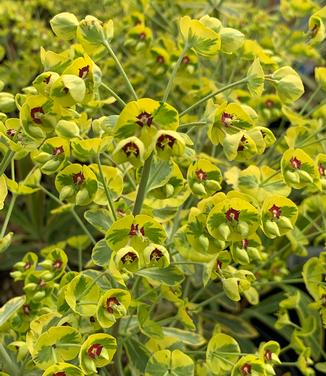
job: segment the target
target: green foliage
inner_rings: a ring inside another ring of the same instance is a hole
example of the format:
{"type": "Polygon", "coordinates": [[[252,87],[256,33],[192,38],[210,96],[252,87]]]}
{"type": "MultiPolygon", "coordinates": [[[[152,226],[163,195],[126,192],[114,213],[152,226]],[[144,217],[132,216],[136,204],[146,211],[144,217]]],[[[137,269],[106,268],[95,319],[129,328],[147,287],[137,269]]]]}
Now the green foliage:
{"type": "Polygon", "coordinates": [[[126,1],[102,0],[97,3],[81,0],[75,5],[64,0],[30,0],[25,2],[4,0],[0,10],[0,63],[0,270],[9,270],[17,297],[2,295],[3,305],[0,309],[0,375],[53,376],[111,375],[180,376],[268,376],[296,370],[307,376],[325,372],[326,356],[323,346],[326,317],[325,252],[326,198],[325,67],[324,50],[326,10],[319,1],[282,0],[277,7],[263,0],[251,4],[244,1],[126,1]],[[30,57],[40,49],[40,59],[30,57]]]}

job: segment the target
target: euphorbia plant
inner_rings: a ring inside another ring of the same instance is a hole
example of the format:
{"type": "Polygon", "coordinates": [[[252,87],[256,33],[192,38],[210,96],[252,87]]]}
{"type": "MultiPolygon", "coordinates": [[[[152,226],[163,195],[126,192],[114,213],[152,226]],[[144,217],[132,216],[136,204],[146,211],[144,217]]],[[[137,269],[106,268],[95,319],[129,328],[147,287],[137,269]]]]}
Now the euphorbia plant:
{"type": "MultiPolygon", "coordinates": [[[[0,204],[4,211],[0,243],[0,252],[9,255],[15,244],[15,226],[10,227],[21,202],[38,194],[51,206],[50,218],[54,217],[59,232],[54,240],[38,244],[13,265],[12,278],[22,286],[21,296],[10,299],[0,310],[0,362],[2,375],[185,375],[274,375],[277,368],[295,367],[307,376],[325,370],[325,353],[322,345],[325,322],[325,254],[321,252],[296,268],[288,268],[287,260],[290,255],[306,256],[308,245],[325,242],[325,109],[325,103],[315,109],[299,101],[305,90],[299,74],[291,67],[294,51],[286,58],[262,27],[261,43],[251,39],[252,31],[233,18],[220,20],[212,10],[212,15],[180,15],[178,37],[170,35],[168,26],[154,31],[146,25],[143,14],[130,9],[129,30],[125,38],[125,49],[133,49],[138,64],[144,64],[144,71],[126,75],[125,65],[133,72],[136,67],[116,52],[112,19],[104,23],[89,14],[83,20],[68,12],[58,14],[49,22],[56,37],[72,44],[65,51],[58,53],[42,49],[41,58],[44,69],[24,91],[2,109],[0,128],[0,204]],[[32,167],[22,175],[19,167],[26,159],[32,167]],[[267,338],[257,321],[273,330],[267,338]],[[228,64],[233,65],[228,78],[215,72],[226,72],[228,64]],[[280,129],[273,130],[274,121],[280,120],[280,129]],[[120,93],[121,78],[126,89],[120,93]]],[[[293,45],[299,46],[308,35],[313,45],[324,38],[322,26],[324,9],[313,4],[306,9],[289,1],[282,3],[299,17],[309,17],[307,35],[293,36],[293,45]]],[[[315,96],[325,88],[324,68],[317,66],[315,96]]]]}

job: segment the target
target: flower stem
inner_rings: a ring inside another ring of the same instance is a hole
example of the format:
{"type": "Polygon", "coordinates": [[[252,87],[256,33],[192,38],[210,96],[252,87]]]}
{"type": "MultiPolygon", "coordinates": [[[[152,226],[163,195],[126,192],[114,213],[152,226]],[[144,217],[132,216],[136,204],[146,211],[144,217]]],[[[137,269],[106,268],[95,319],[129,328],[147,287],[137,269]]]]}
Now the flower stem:
{"type": "Polygon", "coordinates": [[[12,213],[17,196],[16,194],[13,194],[7,211],[5,219],[3,223],[0,235],[0,239],[3,238],[6,232],[9,221],[12,213]]]}
{"type": "Polygon", "coordinates": [[[188,45],[186,44],[183,49],[174,67],[172,72],[167,86],[164,92],[164,94],[162,100],[164,102],[166,102],[172,89],[176,74],[181,63],[183,58],[184,58],[185,54],[188,49],[188,45]]]}
{"type": "Polygon", "coordinates": [[[104,41],[103,44],[106,48],[116,64],[118,69],[122,75],[132,95],[135,100],[138,100],[138,97],[129,79],[120,62],[116,55],[112,49],[110,45],[107,41],[104,41]]]}
{"type": "Polygon", "coordinates": [[[234,82],[219,89],[214,92],[207,95],[180,113],[180,117],[184,116],[186,114],[199,105],[205,102],[211,98],[225,91],[234,87],[245,83],[248,81],[247,77],[235,82],[234,82]]]}
{"type": "Polygon", "coordinates": [[[108,86],[102,82],[101,85],[104,88],[115,98],[116,98],[119,103],[123,106],[126,106],[126,102],[114,91],[108,86]]]}
{"type": "Polygon", "coordinates": [[[322,86],[318,85],[304,105],[299,113],[299,115],[302,115],[305,111],[316,96],[319,92],[321,88],[321,87],[322,86]]]}
{"type": "MultiPolygon", "coordinates": [[[[96,244],[96,240],[94,238],[88,230],[75,211],[74,208],[71,208],[70,211],[76,220],[77,224],[78,223],[85,233],[89,238],[94,245],[96,244]]],[[[37,186],[47,195],[56,202],[61,205],[64,205],[64,203],[49,191],[44,187],[40,185],[37,186]]]]}
{"type": "Polygon", "coordinates": [[[146,192],[149,175],[151,166],[152,159],[154,154],[152,153],[145,162],[144,165],[138,189],[134,207],[133,210],[133,214],[134,216],[138,215],[141,211],[146,192]]]}
{"type": "Polygon", "coordinates": [[[107,186],[103,172],[100,158],[100,154],[99,153],[97,157],[98,161],[99,171],[101,177],[102,183],[104,187],[105,192],[108,202],[112,215],[115,222],[117,220],[117,216],[115,210],[110,193],[107,186]]]}
{"type": "Polygon", "coordinates": [[[13,157],[15,153],[13,151],[9,150],[4,156],[1,162],[0,167],[0,176],[2,176],[4,172],[5,172],[13,157]]]}

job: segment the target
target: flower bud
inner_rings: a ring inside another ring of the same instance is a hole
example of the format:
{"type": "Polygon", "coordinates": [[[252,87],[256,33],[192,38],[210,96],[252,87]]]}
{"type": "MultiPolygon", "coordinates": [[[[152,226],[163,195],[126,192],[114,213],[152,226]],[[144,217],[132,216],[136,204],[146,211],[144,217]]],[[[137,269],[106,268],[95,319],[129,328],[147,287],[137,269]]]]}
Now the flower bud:
{"type": "Polygon", "coordinates": [[[276,222],[268,220],[267,222],[266,220],[265,226],[266,230],[271,234],[269,235],[276,237],[276,236],[280,236],[280,233],[279,228],[276,222]]]}
{"type": "Polygon", "coordinates": [[[64,186],[60,192],[60,196],[59,194],[60,200],[64,201],[66,199],[70,197],[74,194],[74,189],[70,186],[65,186],[65,188],[64,186]]]}
{"type": "Polygon", "coordinates": [[[199,183],[195,182],[192,186],[192,190],[195,194],[202,195],[206,195],[207,193],[203,184],[201,183],[199,183]]]}
{"type": "Polygon", "coordinates": [[[289,229],[293,229],[293,227],[292,223],[290,219],[284,216],[281,216],[278,220],[278,226],[282,228],[289,229]]]}
{"type": "Polygon", "coordinates": [[[248,235],[249,231],[249,226],[246,222],[240,221],[237,226],[238,228],[239,233],[240,231],[241,236],[245,238],[248,235]]]}
{"type": "Polygon", "coordinates": [[[171,197],[173,195],[174,191],[174,187],[173,185],[168,183],[168,184],[165,185],[166,198],[167,197],[171,197]]]}
{"type": "Polygon", "coordinates": [[[228,238],[231,233],[230,229],[228,225],[224,223],[223,223],[218,226],[218,230],[224,240],[227,241],[228,238]]]}
{"type": "Polygon", "coordinates": [[[81,39],[81,41],[84,41],[90,44],[100,45],[101,44],[105,41],[105,36],[104,31],[102,26],[102,22],[95,17],[88,15],[79,23],[77,35],[78,35],[78,39],[81,39]]]}
{"type": "Polygon", "coordinates": [[[76,123],[72,121],[62,120],[60,120],[57,124],[55,130],[56,134],[59,136],[68,138],[77,137],[79,136],[80,132],[80,130],[76,123]]]}
{"type": "Polygon", "coordinates": [[[16,108],[15,100],[14,96],[10,93],[5,92],[1,92],[0,95],[0,110],[1,112],[8,113],[14,111],[16,108]]]}
{"type": "Polygon", "coordinates": [[[77,193],[76,198],[76,204],[81,206],[87,204],[89,201],[90,197],[88,192],[86,188],[83,188],[77,193]]]}
{"type": "Polygon", "coordinates": [[[58,37],[64,40],[70,40],[76,37],[76,31],[79,23],[78,20],[74,14],[66,12],[62,12],[64,13],[60,13],[55,16],[50,20],[50,24],[53,31],[58,37]]]}
{"type": "Polygon", "coordinates": [[[201,235],[200,235],[198,239],[200,243],[206,252],[208,250],[209,246],[209,239],[203,234],[201,235]]]}

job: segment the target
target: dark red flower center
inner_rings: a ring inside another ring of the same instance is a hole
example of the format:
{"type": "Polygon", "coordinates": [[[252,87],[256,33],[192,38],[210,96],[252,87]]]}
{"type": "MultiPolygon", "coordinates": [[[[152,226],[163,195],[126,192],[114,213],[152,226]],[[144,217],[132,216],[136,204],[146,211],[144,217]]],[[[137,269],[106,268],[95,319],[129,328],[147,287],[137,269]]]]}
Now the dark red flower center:
{"type": "Polygon", "coordinates": [[[31,109],[30,114],[32,119],[36,124],[40,124],[42,123],[41,119],[44,114],[42,107],[36,107],[31,109]]]}
{"type": "Polygon", "coordinates": [[[242,375],[246,376],[251,374],[251,365],[247,363],[245,363],[240,369],[242,375]]]}
{"type": "Polygon", "coordinates": [[[221,260],[217,260],[217,269],[221,269],[222,267],[222,261],[221,260]]]}
{"type": "Polygon", "coordinates": [[[6,132],[6,133],[9,137],[13,137],[15,135],[17,131],[14,129],[8,129],[6,132]]]}
{"type": "Polygon", "coordinates": [[[319,28],[320,28],[318,24],[315,24],[311,30],[311,33],[314,37],[318,32],[319,28]]]}
{"type": "Polygon", "coordinates": [[[321,305],[326,308],[326,294],[323,294],[321,298],[321,305]]]}
{"type": "Polygon", "coordinates": [[[67,94],[69,93],[69,88],[65,87],[64,86],[63,91],[66,95],[67,94]]]}
{"type": "Polygon", "coordinates": [[[85,178],[82,172],[78,172],[78,173],[72,175],[73,182],[77,185],[80,185],[84,183],[85,179],[85,178]]]}
{"type": "Polygon", "coordinates": [[[88,356],[92,359],[96,359],[100,355],[103,348],[103,345],[99,344],[92,344],[87,351],[88,356]]]}
{"type": "Polygon", "coordinates": [[[128,253],[124,255],[121,259],[121,260],[123,264],[128,263],[126,264],[133,263],[138,258],[136,254],[132,252],[128,252],[128,253]]]}
{"type": "Polygon", "coordinates": [[[53,267],[56,269],[61,269],[63,263],[62,260],[58,259],[53,262],[53,267]]]}
{"type": "Polygon", "coordinates": [[[58,146],[60,147],[54,147],[52,153],[52,154],[56,156],[61,154],[64,153],[64,149],[63,146],[58,146]]]}
{"type": "Polygon", "coordinates": [[[264,356],[265,360],[267,361],[271,361],[272,359],[272,353],[273,355],[272,351],[268,350],[266,350],[264,356]]]}
{"type": "Polygon", "coordinates": [[[90,69],[89,65],[87,65],[79,69],[79,77],[83,79],[85,79],[89,72],[89,67],[90,69]]]}
{"type": "Polygon", "coordinates": [[[142,40],[146,39],[146,33],[145,32],[141,32],[139,35],[139,39],[142,40]]]}
{"type": "Polygon", "coordinates": [[[158,147],[163,150],[167,144],[171,149],[173,147],[174,143],[176,140],[173,136],[169,135],[166,135],[162,134],[158,139],[156,144],[157,146],[158,147]]]}
{"type": "Polygon", "coordinates": [[[141,227],[139,231],[139,225],[137,224],[132,224],[131,227],[129,234],[130,236],[134,236],[138,234],[140,232],[144,237],[144,227],[141,227]]]}
{"type": "Polygon", "coordinates": [[[150,261],[156,261],[160,260],[163,256],[163,253],[158,249],[156,248],[151,252],[150,257],[150,261]]]}
{"type": "Polygon", "coordinates": [[[44,78],[43,81],[44,83],[49,84],[51,77],[51,73],[50,75],[44,78]]]}
{"type": "Polygon", "coordinates": [[[197,170],[196,169],[195,173],[198,179],[198,180],[202,181],[207,180],[208,177],[206,172],[201,169],[197,170]]]}
{"type": "Polygon", "coordinates": [[[240,211],[232,208],[231,208],[224,214],[226,215],[226,219],[229,221],[234,221],[232,220],[238,221],[239,219],[240,211]]]}
{"type": "Polygon", "coordinates": [[[237,151],[243,151],[245,148],[245,143],[247,140],[245,136],[242,136],[242,137],[238,146],[237,151]]]}
{"type": "Polygon", "coordinates": [[[143,111],[135,118],[139,119],[135,123],[142,127],[145,125],[150,126],[151,126],[153,119],[152,115],[151,114],[146,112],[147,111],[143,111]]]}
{"type": "Polygon", "coordinates": [[[268,109],[269,108],[273,107],[274,103],[274,101],[270,99],[268,99],[265,101],[265,105],[268,109]]]}
{"type": "Polygon", "coordinates": [[[320,163],[318,167],[319,172],[321,176],[325,176],[326,174],[325,168],[323,164],[320,163]]]}
{"type": "Polygon", "coordinates": [[[44,288],[46,286],[46,282],[42,279],[40,279],[38,283],[38,284],[40,288],[44,288]]]}
{"type": "Polygon", "coordinates": [[[224,112],[223,112],[221,116],[221,121],[225,127],[228,127],[232,125],[232,120],[234,116],[228,113],[224,112]]]}
{"type": "Polygon", "coordinates": [[[128,157],[132,154],[137,157],[139,154],[139,149],[137,145],[134,142],[130,142],[125,145],[124,145],[122,149],[128,157]]]}
{"type": "Polygon", "coordinates": [[[271,214],[272,214],[273,218],[279,219],[282,213],[281,210],[281,208],[277,206],[274,203],[272,207],[268,209],[271,214]]]}
{"type": "Polygon", "coordinates": [[[242,242],[242,247],[243,249],[247,249],[249,244],[249,240],[247,239],[243,239],[242,242]]]}
{"type": "Polygon", "coordinates": [[[112,314],[113,312],[113,306],[116,305],[120,305],[120,303],[116,297],[111,297],[106,300],[106,310],[110,313],[112,314]]]}
{"type": "Polygon", "coordinates": [[[188,56],[184,56],[182,60],[182,63],[186,65],[188,65],[190,62],[190,58],[188,56]]]}
{"type": "Polygon", "coordinates": [[[25,304],[22,306],[23,313],[26,315],[29,315],[30,313],[30,309],[29,305],[25,304]]]}
{"type": "Polygon", "coordinates": [[[52,375],[54,376],[66,376],[66,373],[63,371],[59,372],[57,372],[52,375]]]}
{"type": "Polygon", "coordinates": [[[291,166],[295,169],[300,169],[301,167],[301,161],[295,157],[292,157],[290,160],[291,166]]]}
{"type": "Polygon", "coordinates": [[[157,56],[156,61],[161,64],[163,64],[165,61],[164,57],[162,55],[158,55],[160,56],[157,56]]]}
{"type": "Polygon", "coordinates": [[[30,269],[32,265],[31,264],[30,262],[26,262],[24,266],[24,270],[26,270],[30,269]]]}

